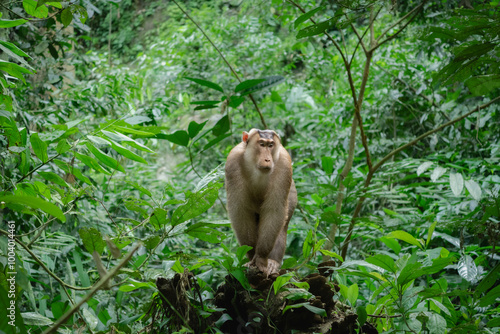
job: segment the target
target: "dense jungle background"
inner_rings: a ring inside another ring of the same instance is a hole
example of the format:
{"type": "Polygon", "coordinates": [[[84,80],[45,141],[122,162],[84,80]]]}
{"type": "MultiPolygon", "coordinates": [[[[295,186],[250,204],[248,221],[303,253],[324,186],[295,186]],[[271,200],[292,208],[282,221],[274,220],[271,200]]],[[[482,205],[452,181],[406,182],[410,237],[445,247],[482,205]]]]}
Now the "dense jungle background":
{"type": "Polygon", "coordinates": [[[498,0],[355,0],[226,0],[146,1],[138,0],[14,1],[0,0],[0,218],[0,333],[500,333],[500,314],[500,5],[498,0]],[[289,227],[286,254],[280,274],[265,278],[244,268],[246,247],[238,247],[225,209],[224,164],[230,149],[240,142],[242,133],[253,128],[276,130],[291,155],[299,203],[289,227]]]}

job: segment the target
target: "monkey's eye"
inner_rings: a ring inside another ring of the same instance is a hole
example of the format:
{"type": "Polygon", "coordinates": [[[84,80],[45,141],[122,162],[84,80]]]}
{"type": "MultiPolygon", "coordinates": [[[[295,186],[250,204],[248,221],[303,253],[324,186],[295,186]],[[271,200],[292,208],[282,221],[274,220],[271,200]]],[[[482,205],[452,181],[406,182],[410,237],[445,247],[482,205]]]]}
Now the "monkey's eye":
{"type": "Polygon", "coordinates": [[[265,147],[265,143],[264,142],[260,142],[260,146],[263,147],[265,147]]]}
{"type": "Polygon", "coordinates": [[[272,148],[274,146],[273,143],[271,143],[267,146],[270,148],[272,148]]]}

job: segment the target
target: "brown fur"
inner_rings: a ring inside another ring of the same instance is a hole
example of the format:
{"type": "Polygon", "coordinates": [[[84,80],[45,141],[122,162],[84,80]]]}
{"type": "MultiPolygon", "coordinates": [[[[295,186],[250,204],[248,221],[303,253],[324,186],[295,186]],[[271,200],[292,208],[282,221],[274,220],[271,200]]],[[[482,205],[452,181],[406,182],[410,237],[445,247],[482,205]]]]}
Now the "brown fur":
{"type": "Polygon", "coordinates": [[[250,260],[247,266],[256,266],[267,275],[278,271],[285,252],[287,231],[288,225],[297,203],[297,193],[292,177],[291,157],[281,144],[279,136],[273,131],[252,129],[249,133],[243,132],[243,141],[232,149],[227,159],[226,166],[226,180],[227,202],[229,217],[237,238],[240,245],[248,245],[254,248],[246,254],[250,260]]]}

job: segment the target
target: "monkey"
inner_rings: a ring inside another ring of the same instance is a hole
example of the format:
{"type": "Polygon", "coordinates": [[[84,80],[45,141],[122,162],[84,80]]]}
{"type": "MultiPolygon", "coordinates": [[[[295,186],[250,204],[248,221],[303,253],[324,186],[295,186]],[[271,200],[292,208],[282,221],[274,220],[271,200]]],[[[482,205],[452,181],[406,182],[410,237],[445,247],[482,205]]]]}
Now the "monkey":
{"type": "Polygon", "coordinates": [[[288,225],[297,204],[297,192],[292,176],[291,158],[286,149],[282,146],[280,138],[276,132],[268,130],[251,129],[249,133],[243,132],[242,141],[231,150],[227,158],[225,169],[225,182],[227,197],[227,206],[229,218],[239,244],[253,247],[247,254],[249,260],[246,267],[256,267],[267,276],[279,271],[285,252],[288,225]]]}

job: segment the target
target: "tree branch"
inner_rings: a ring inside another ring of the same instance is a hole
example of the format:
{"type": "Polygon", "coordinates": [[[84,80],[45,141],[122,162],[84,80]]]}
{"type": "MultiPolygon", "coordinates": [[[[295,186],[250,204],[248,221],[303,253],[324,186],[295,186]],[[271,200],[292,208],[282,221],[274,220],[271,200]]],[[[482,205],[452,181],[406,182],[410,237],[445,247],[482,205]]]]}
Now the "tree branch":
{"type": "Polygon", "coordinates": [[[119,270],[130,260],[133,255],[141,246],[140,242],[124,257],[122,261],[104,276],[99,282],[95,284],[89,293],[84,297],[58,320],[54,325],[43,332],[42,334],[49,334],[57,331],[57,329],[67,321],[74,313],[78,311],[81,306],[85,303],[98,291],[107,285],[112,278],[117,275],[119,270]]]}

